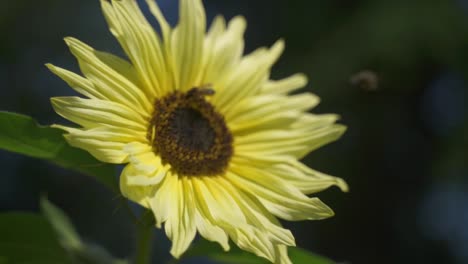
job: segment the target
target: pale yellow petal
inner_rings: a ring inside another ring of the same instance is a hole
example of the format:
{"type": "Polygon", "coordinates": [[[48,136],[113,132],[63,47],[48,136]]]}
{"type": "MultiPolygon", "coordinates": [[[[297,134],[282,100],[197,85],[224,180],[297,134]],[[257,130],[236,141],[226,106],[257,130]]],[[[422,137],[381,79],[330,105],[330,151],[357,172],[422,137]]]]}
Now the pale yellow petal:
{"type": "Polygon", "coordinates": [[[177,89],[175,82],[173,68],[174,68],[173,63],[171,48],[171,41],[172,29],[167,21],[164,16],[156,2],[156,0],[145,0],[151,12],[158,22],[162,33],[161,48],[165,58],[167,73],[167,85],[170,85],[165,89],[171,91],[177,89]]]}
{"type": "Polygon", "coordinates": [[[115,142],[126,143],[135,142],[146,143],[147,142],[146,135],[145,131],[137,131],[122,127],[109,126],[105,126],[97,127],[87,130],[76,128],[69,127],[56,124],[52,126],[66,131],[71,134],[81,135],[81,137],[89,137],[97,140],[115,142]]]}
{"type": "MultiPolygon", "coordinates": [[[[213,20],[211,25],[206,36],[205,43],[206,44],[211,44],[206,48],[210,48],[214,46],[212,45],[216,45],[216,41],[226,30],[226,22],[223,16],[219,15],[217,15],[213,20]]],[[[203,57],[209,57],[208,53],[203,57]]]]}
{"type": "Polygon", "coordinates": [[[173,192],[176,188],[177,180],[177,176],[171,174],[169,171],[166,176],[160,184],[160,186],[154,196],[149,197],[151,209],[153,211],[155,218],[157,227],[160,228],[165,221],[168,220],[170,213],[174,209],[178,202],[178,194],[173,192]]]}
{"type": "Polygon", "coordinates": [[[146,144],[141,143],[137,142],[133,142],[129,144],[128,144],[125,149],[128,153],[134,155],[145,154],[153,151],[152,146],[148,143],[150,142],[146,142],[146,144]]]}
{"type": "Polygon", "coordinates": [[[103,126],[108,127],[113,127],[118,129],[119,127],[131,129],[137,132],[142,132],[147,130],[147,122],[143,117],[127,107],[118,103],[95,99],[85,99],[77,97],[55,97],[51,99],[52,105],[57,113],[63,117],[82,126],[87,129],[99,127],[103,126]]]}
{"type": "Polygon", "coordinates": [[[302,114],[301,112],[297,111],[278,111],[269,113],[262,115],[260,113],[261,111],[252,112],[248,121],[236,122],[229,123],[229,128],[233,135],[238,136],[244,136],[256,132],[272,130],[285,129],[291,126],[302,114]],[[255,118],[256,115],[259,118],[255,118]]]}
{"type": "Polygon", "coordinates": [[[144,134],[139,135],[138,131],[130,131],[124,128],[120,129],[115,127],[98,127],[87,130],[74,128],[58,125],[54,125],[54,127],[62,129],[70,133],[64,136],[70,145],[83,149],[89,152],[100,161],[119,164],[128,162],[128,153],[124,151],[125,145],[129,142],[135,142],[139,141],[143,138],[144,140],[144,134]]]}
{"type": "Polygon", "coordinates": [[[125,145],[129,142],[140,141],[145,141],[145,130],[143,125],[130,120],[135,118],[131,110],[112,102],[95,99],[84,99],[77,97],[61,97],[57,98],[52,98],[52,103],[57,113],[70,120],[82,125],[85,129],[78,129],[61,126],[56,126],[70,133],[64,136],[71,145],[88,151],[95,157],[104,162],[114,163],[118,164],[128,162],[128,154],[124,150],[125,145]],[[130,126],[134,122],[134,127],[130,126]],[[127,129],[125,124],[129,125],[127,129]]]}
{"type": "Polygon", "coordinates": [[[241,248],[257,255],[268,259],[274,261],[274,248],[273,243],[266,232],[262,231],[260,226],[255,225],[249,217],[245,213],[242,207],[234,197],[232,191],[228,190],[225,185],[222,184],[220,179],[212,179],[207,177],[199,181],[194,181],[194,186],[198,186],[196,193],[200,204],[204,211],[215,223],[224,228],[234,242],[241,248]]]}
{"type": "Polygon", "coordinates": [[[51,64],[46,64],[47,67],[55,74],[62,79],[72,88],[79,93],[89,98],[106,99],[106,96],[100,93],[98,89],[95,88],[93,83],[89,80],[77,74],[72,72],[55,66],[51,64]]]}
{"type": "Polygon", "coordinates": [[[196,220],[195,215],[196,209],[196,205],[193,198],[193,191],[190,182],[185,178],[179,177],[168,172],[157,192],[155,194],[150,200],[150,204],[156,220],[156,224],[159,228],[164,223],[165,232],[172,242],[171,253],[175,258],[179,258],[187,249],[195,237],[196,231],[196,220]]]}
{"type": "MultiPolygon", "coordinates": [[[[227,29],[225,29],[225,22],[223,18],[218,16],[215,19],[205,40],[203,68],[204,70],[200,83],[205,84],[212,84],[214,90],[219,90],[220,94],[222,89],[220,89],[227,80],[232,72],[236,70],[239,65],[244,49],[244,43],[243,36],[246,26],[246,22],[244,18],[239,16],[232,19],[229,23],[227,29]]],[[[214,96],[223,96],[222,94],[214,96]]]]}
{"type": "Polygon", "coordinates": [[[207,177],[203,177],[200,179],[192,179],[195,194],[196,193],[199,206],[202,208],[204,213],[212,219],[212,221],[218,225],[225,226],[232,226],[233,224],[242,225],[248,222],[245,216],[235,201],[226,193],[216,188],[216,181],[207,177]],[[229,210],[225,209],[229,208],[229,210]]]}
{"type": "Polygon", "coordinates": [[[253,96],[246,98],[235,105],[229,113],[225,114],[225,118],[229,123],[234,122],[238,123],[243,122],[247,122],[258,117],[259,116],[284,111],[307,111],[318,105],[320,100],[316,95],[309,93],[304,93],[291,96],[270,94],[253,96]]]}
{"type": "Polygon", "coordinates": [[[290,183],[273,175],[272,175],[267,171],[264,170],[264,167],[256,166],[251,164],[239,163],[237,161],[233,161],[231,165],[230,170],[227,174],[227,179],[235,180],[239,178],[239,177],[253,184],[261,185],[262,187],[267,188],[281,195],[282,194],[292,197],[296,197],[302,199],[307,197],[290,183]]]}
{"type": "Polygon", "coordinates": [[[318,198],[310,198],[306,205],[303,204],[295,207],[295,201],[293,200],[286,202],[284,202],[285,199],[272,194],[268,195],[265,195],[265,198],[258,198],[262,203],[271,213],[280,218],[290,221],[317,220],[322,220],[334,216],[333,210],[326,205],[318,198]]]}
{"type": "Polygon", "coordinates": [[[297,188],[302,192],[306,194],[310,194],[314,193],[319,192],[332,186],[338,186],[342,191],[347,192],[349,187],[343,179],[325,174],[309,168],[297,160],[289,163],[281,163],[273,164],[270,166],[266,166],[261,168],[266,172],[273,177],[277,177],[286,181],[291,184],[297,188]]]}
{"type": "Polygon", "coordinates": [[[286,94],[294,91],[304,87],[306,86],[308,81],[307,76],[301,73],[298,73],[284,79],[278,80],[279,81],[271,80],[267,81],[262,87],[261,89],[262,93],[269,94],[286,94]]]}
{"type": "MultiPolygon", "coordinates": [[[[148,174],[153,174],[156,170],[164,168],[163,167],[162,162],[160,158],[153,153],[151,152],[147,152],[149,153],[135,154],[133,155],[129,154],[130,156],[129,160],[137,169],[148,174]]],[[[166,168],[163,173],[162,171],[161,173],[165,174],[166,168]]],[[[159,179],[158,182],[160,181],[159,179]]]]}
{"type": "MultiPolygon", "coordinates": [[[[244,167],[248,170],[261,170],[266,175],[272,179],[278,178],[279,180],[284,181],[293,186],[305,194],[310,194],[318,192],[333,186],[339,187],[342,191],[347,192],[349,189],[347,184],[343,179],[328,175],[309,168],[294,158],[283,159],[279,159],[273,162],[271,160],[259,159],[246,159],[238,156],[231,159],[232,164],[244,167]]],[[[249,173],[244,175],[250,175],[249,173]]]]}
{"type": "Polygon", "coordinates": [[[149,175],[144,174],[140,174],[141,170],[139,167],[138,170],[134,172],[138,174],[129,174],[129,175],[127,179],[127,185],[132,186],[137,186],[137,187],[141,186],[141,187],[158,185],[164,178],[167,172],[161,169],[161,171],[156,171],[149,175]]]}
{"type": "Polygon", "coordinates": [[[274,262],[275,258],[275,251],[274,244],[269,241],[267,236],[265,233],[261,232],[257,229],[254,229],[251,233],[247,233],[244,229],[236,229],[234,233],[230,235],[232,239],[238,246],[238,247],[246,251],[251,252],[260,257],[265,258],[271,262],[274,262]]]}
{"type": "Polygon", "coordinates": [[[219,41],[220,37],[225,33],[226,29],[226,22],[223,16],[218,15],[214,18],[206,36],[204,42],[204,56],[202,57],[202,61],[201,66],[203,70],[199,78],[201,79],[200,83],[213,84],[213,82],[206,82],[206,76],[209,71],[209,65],[212,64],[214,58],[216,61],[216,56],[213,55],[216,46],[219,41]]]}
{"type": "MultiPolygon", "coordinates": [[[[146,2],[149,7],[150,11],[157,20],[161,29],[164,41],[168,41],[170,39],[171,29],[169,24],[165,18],[155,0],[146,0],[146,2]]],[[[166,42],[166,44],[166,49],[168,46],[166,42]]]]}
{"type": "Polygon", "coordinates": [[[312,130],[323,127],[329,126],[333,124],[340,118],[338,115],[334,114],[321,114],[319,115],[306,113],[306,114],[301,115],[294,123],[291,127],[291,130],[305,131],[312,130]]]}
{"type": "Polygon", "coordinates": [[[230,129],[234,135],[239,136],[258,132],[262,130],[273,129],[292,129],[292,124],[297,122],[304,115],[303,111],[306,111],[316,106],[319,101],[318,97],[312,94],[306,93],[292,96],[272,95],[264,95],[249,97],[238,103],[225,117],[230,129]]]}
{"type": "Polygon", "coordinates": [[[193,193],[197,208],[196,219],[197,228],[201,235],[208,240],[218,242],[222,246],[225,251],[229,250],[228,237],[226,232],[230,229],[234,229],[231,225],[232,222],[226,221],[223,217],[222,209],[215,201],[204,181],[200,179],[193,179],[191,180],[194,193],[193,193]],[[201,193],[202,189],[206,193],[201,193]]]}
{"type": "Polygon", "coordinates": [[[322,146],[338,139],[347,128],[341,125],[331,125],[307,131],[294,130],[290,131],[280,130],[268,130],[236,137],[235,142],[236,155],[252,157],[256,155],[273,156],[291,156],[297,158],[301,158],[310,152],[322,146]]]}
{"type": "Polygon", "coordinates": [[[255,195],[271,213],[281,218],[292,221],[303,220],[317,220],[327,218],[333,216],[333,211],[317,198],[310,198],[298,192],[293,192],[291,188],[283,181],[283,186],[280,186],[272,180],[266,182],[254,181],[255,177],[262,177],[262,172],[258,173],[240,168],[238,169],[239,173],[227,173],[226,178],[238,187],[255,195]]]}
{"type": "Polygon", "coordinates": [[[200,0],[181,0],[180,3],[179,23],[172,33],[170,43],[171,60],[175,81],[175,87],[182,91],[187,91],[196,86],[200,86],[203,84],[197,82],[200,78],[201,72],[200,67],[202,62],[203,56],[204,37],[206,28],[206,20],[204,8],[200,0]]]}
{"type": "Polygon", "coordinates": [[[129,185],[128,180],[129,178],[134,177],[139,173],[137,169],[130,163],[126,165],[121,174],[120,179],[120,189],[123,196],[147,208],[151,208],[149,200],[149,197],[152,197],[157,190],[159,186],[156,185],[140,186],[129,185]]]}
{"type": "MultiPolygon", "coordinates": [[[[124,77],[133,84],[141,89],[138,76],[136,71],[132,64],[126,60],[114,55],[110,53],[95,50],[91,49],[99,59],[118,73],[124,77]]],[[[82,45],[87,46],[83,42],[82,45]]]]}
{"type": "Polygon", "coordinates": [[[75,134],[68,134],[64,136],[68,143],[72,146],[83,149],[87,151],[97,159],[103,162],[113,163],[116,164],[120,164],[128,162],[128,155],[123,151],[124,143],[116,142],[103,141],[94,139],[91,137],[83,137],[83,135],[75,134]]]}
{"type": "Polygon", "coordinates": [[[277,264],[293,264],[290,259],[288,255],[287,248],[287,246],[283,245],[276,245],[275,248],[277,258],[276,259],[274,263],[277,264]]]}
{"type": "Polygon", "coordinates": [[[198,207],[196,214],[196,223],[197,229],[200,233],[201,236],[210,241],[219,243],[224,251],[228,251],[230,248],[227,235],[225,231],[220,227],[213,224],[205,214],[203,210],[198,207]]]}
{"type": "Polygon", "coordinates": [[[113,0],[112,4],[105,0],[101,0],[101,3],[103,11],[112,33],[118,40],[134,66],[146,95],[152,99],[159,95],[163,95],[171,90],[172,79],[165,59],[163,46],[159,37],[144,16],[138,6],[137,1],[131,0],[113,0]]]}
{"type": "MultiPolygon", "coordinates": [[[[229,195],[212,180],[211,179],[202,177],[192,179],[192,183],[194,188],[194,195],[197,203],[197,207],[202,216],[215,225],[223,229],[235,243],[239,246],[242,244],[247,249],[254,239],[253,234],[254,227],[249,225],[245,216],[242,211],[229,195]]],[[[214,240],[219,242],[220,244],[225,242],[216,240],[214,240]]],[[[224,245],[225,249],[228,249],[227,245],[224,245]]],[[[217,239],[224,239],[224,235],[223,237],[217,239]]]]}
{"type": "Polygon", "coordinates": [[[271,68],[281,54],[284,48],[284,42],[279,40],[268,50],[263,48],[256,51],[251,54],[244,57],[236,68],[224,82],[216,84],[217,85],[216,89],[217,93],[213,98],[213,103],[219,110],[222,114],[228,114],[231,108],[243,99],[255,95],[259,93],[262,85],[268,80],[271,68]]]}
{"type": "Polygon", "coordinates": [[[185,176],[175,180],[175,185],[171,187],[172,195],[171,194],[172,201],[165,201],[171,204],[172,207],[167,220],[165,223],[165,230],[167,235],[172,242],[172,246],[170,252],[175,258],[179,258],[188,248],[195,237],[196,233],[195,212],[195,202],[193,196],[193,190],[190,181],[185,176]]]}
{"type": "Polygon", "coordinates": [[[295,247],[295,241],[293,235],[289,230],[282,228],[278,220],[274,217],[268,211],[259,201],[254,194],[244,192],[223,179],[220,179],[219,182],[233,197],[241,208],[246,216],[252,224],[265,233],[271,243],[277,243],[295,247]]]}
{"type": "Polygon", "coordinates": [[[164,178],[167,174],[167,173],[170,168],[169,164],[164,165],[160,157],[155,154],[152,149],[151,146],[137,142],[133,142],[128,144],[124,147],[124,151],[129,154],[129,160],[132,164],[135,169],[134,175],[129,175],[127,181],[128,185],[137,186],[147,186],[156,185],[160,183],[164,178]]]}
{"type": "Polygon", "coordinates": [[[96,51],[91,47],[76,39],[72,38],[66,38],[65,40],[71,51],[78,60],[82,74],[93,83],[94,87],[104,97],[99,99],[104,99],[120,103],[127,106],[132,107],[138,112],[143,115],[148,113],[151,109],[152,103],[148,98],[141,90],[139,83],[135,83],[134,69],[131,65],[119,58],[107,53],[96,51]]]}

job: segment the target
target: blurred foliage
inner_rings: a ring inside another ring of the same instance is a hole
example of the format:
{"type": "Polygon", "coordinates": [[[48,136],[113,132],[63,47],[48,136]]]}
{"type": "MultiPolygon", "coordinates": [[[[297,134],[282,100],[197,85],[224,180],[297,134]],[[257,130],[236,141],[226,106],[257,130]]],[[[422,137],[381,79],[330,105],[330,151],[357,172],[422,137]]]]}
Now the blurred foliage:
{"type": "MultiPolygon", "coordinates": [[[[190,248],[184,257],[184,259],[190,259],[194,258],[203,259],[209,259],[221,264],[267,264],[271,262],[242,250],[235,246],[231,246],[230,252],[224,252],[218,244],[210,242],[206,240],[199,240],[190,248]]],[[[289,255],[292,262],[296,264],[334,264],[335,262],[302,249],[298,248],[289,248],[289,255]]]]}
{"type": "MultiPolygon", "coordinates": [[[[40,203],[42,213],[52,227],[55,233],[56,239],[65,250],[73,261],[73,264],[128,264],[128,261],[122,260],[114,259],[111,254],[101,247],[97,245],[84,243],[81,239],[70,220],[61,210],[47,200],[46,198],[42,197],[40,203]]],[[[30,256],[33,257],[34,253],[30,256]]]]}
{"type": "Polygon", "coordinates": [[[16,263],[20,264],[25,263],[60,264],[72,263],[65,251],[56,240],[52,228],[46,220],[41,216],[29,213],[4,213],[0,215],[0,230],[2,235],[0,237],[0,255],[9,263],[16,263]]]}
{"type": "Polygon", "coordinates": [[[41,205],[43,216],[29,213],[6,213],[0,214],[0,232],[2,235],[0,238],[0,260],[5,261],[0,263],[17,264],[124,264],[128,263],[127,261],[114,259],[108,252],[99,246],[83,243],[67,216],[59,209],[52,204],[47,199],[41,198],[41,205]]]}
{"type": "Polygon", "coordinates": [[[73,147],[68,144],[63,136],[63,131],[55,128],[40,126],[31,118],[24,115],[6,112],[0,112],[0,149],[2,149],[36,158],[42,158],[69,169],[74,169],[83,173],[96,177],[99,181],[115,191],[119,191],[114,177],[115,168],[111,165],[100,162],[84,151],[73,147]]]}

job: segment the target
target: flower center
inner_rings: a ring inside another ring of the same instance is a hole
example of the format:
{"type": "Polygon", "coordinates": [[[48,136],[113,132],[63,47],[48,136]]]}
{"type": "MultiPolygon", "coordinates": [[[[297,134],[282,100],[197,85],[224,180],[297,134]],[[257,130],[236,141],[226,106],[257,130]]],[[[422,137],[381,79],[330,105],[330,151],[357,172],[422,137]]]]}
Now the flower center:
{"type": "Polygon", "coordinates": [[[216,112],[213,106],[205,100],[205,96],[214,95],[214,90],[202,88],[193,88],[185,93],[177,91],[155,101],[155,107],[148,131],[148,138],[152,144],[154,152],[159,155],[164,163],[168,163],[179,175],[190,176],[211,176],[223,174],[226,169],[233,152],[232,141],[232,136],[225,123],[223,116],[216,112]]]}

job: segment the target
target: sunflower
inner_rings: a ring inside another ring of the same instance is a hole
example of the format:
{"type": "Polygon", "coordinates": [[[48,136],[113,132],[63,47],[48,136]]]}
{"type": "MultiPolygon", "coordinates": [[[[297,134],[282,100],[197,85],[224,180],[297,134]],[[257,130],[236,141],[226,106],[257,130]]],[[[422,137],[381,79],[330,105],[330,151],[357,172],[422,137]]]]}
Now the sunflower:
{"type": "Polygon", "coordinates": [[[157,33],[143,15],[135,0],[102,0],[101,5],[112,34],[116,37],[127,56],[128,60],[95,49],[74,38],[65,38],[66,42],[79,64],[83,76],[49,64],[49,69],[85,97],[56,97],[51,99],[55,112],[80,126],[76,127],[54,125],[68,132],[65,136],[69,144],[87,151],[103,162],[125,165],[120,177],[120,186],[123,196],[153,211],[157,228],[163,227],[172,244],[171,254],[177,258],[186,251],[198,232],[205,239],[219,243],[224,250],[229,250],[229,238],[241,249],[254,253],[275,263],[290,263],[287,253],[287,246],[295,246],[294,238],[290,231],[283,228],[277,218],[293,221],[323,219],[333,215],[333,211],[318,199],[307,196],[334,185],[346,192],[347,186],[343,180],[313,170],[299,161],[308,153],[339,138],[345,130],[344,126],[335,123],[338,117],[332,114],[317,115],[307,112],[319,103],[319,98],[309,93],[289,94],[307,84],[307,78],[302,74],[296,74],[281,80],[270,80],[270,70],[284,49],[284,40],[279,40],[270,48],[261,48],[247,55],[243,55],[246,20],[242,17],[235,17],[227,23],[222,16],[216,17],[207,32],[205,11],[201,0],[180,0],[179,21],[175,28],[171,27],[154,1],[147,0],[147,5],[159,24],[161,34],[157,33]]]}

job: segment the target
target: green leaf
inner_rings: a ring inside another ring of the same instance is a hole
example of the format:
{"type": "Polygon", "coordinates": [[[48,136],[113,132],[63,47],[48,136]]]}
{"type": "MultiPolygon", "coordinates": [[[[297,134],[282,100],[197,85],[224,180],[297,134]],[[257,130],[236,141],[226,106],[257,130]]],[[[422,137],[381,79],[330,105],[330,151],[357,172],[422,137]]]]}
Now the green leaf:
{"type": "Polygon", "coordinates": [[[57,236],[60,244],[77,264],[128,264],[128,261],[124,260],[116,259],[108,252],[103,248],[97,245],[83,243],[68,216],[60,209],[47,200],[45,197],[41,197],[40,205],[42,213],[51,225],[57,236]]]}
{"type": "MultiPolygon", "coordinates": [[[[271,264],[270,262],[253,254],[242,250],[235,246],[231,246],[231,250],[228,252],[224,252],[219,245],[200,238],[189,250],[185,256],[187,258],[200,257],[204,257],[221,264],[236,264],[240,263],[247,264],[271,264]]],[[[291,247],[288,250],[291,261],[295,264],[334,264],[335,262],[324,257],[315,254],[303,249],[291,247]]]]}
{"type": "Polygon", "coordinates": [[[289,255],[293,263],[318,264],[334,264],[337,263],[329,259],[318,255],[301,248],[290,248],[289,251],[289,255]]]}
{"type": "Polygon", "coordinates": [[[84,151],[70,146],[65,140],[63,136],[63,131],[46,126],[40,126],[30,117],[19,114],[7,112],[0,112],[0,149],[18,153],[32,157],[48,160],[63,167],[75,170],[94,177],[99,181],[115,191],[118,191],[118,186],[114,178],[115,170],[115,166],[103,163],[97,160],[88,153],[84,151]]]}
{"type": "Polygon", "coordinates": [[[56,129],[40,127],[36,124],[32,118],[18,114],[6,112],[0,112],[0,145],[2,149],[34,157],[45,159],[54,159],[66,143],[62,138],[61,132],[56,129]]]}
{"type": "Polygon", "coordinates": [[[42,217],[34,214],[26,213],[2,213],[0,217],[0,263],[33,264],[67,264],[72,263],[66,252],[56,240],[54,232],[48,222],[42,217]]]}
{"type": "Polygon", "coordinates": [[[40,204],[41,209],[42,213],[51,225],[55,232],[57,236],[60,243],[65,249],[70,250],[81,248],[83,246],[80,238],[73,225],[67,215],[57,207],[48,201],[45,197],[41,197],[40,204]]]}

